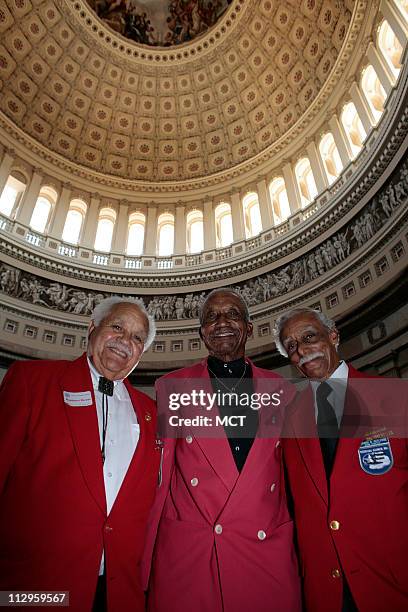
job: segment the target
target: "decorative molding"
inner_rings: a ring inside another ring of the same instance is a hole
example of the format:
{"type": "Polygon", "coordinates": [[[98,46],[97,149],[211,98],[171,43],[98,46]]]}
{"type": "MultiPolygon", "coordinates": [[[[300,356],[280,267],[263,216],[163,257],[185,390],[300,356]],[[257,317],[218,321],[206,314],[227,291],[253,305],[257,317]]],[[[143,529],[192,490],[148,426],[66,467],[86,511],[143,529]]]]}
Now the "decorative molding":
{"type": "Polygon", "coordinates": [[[194,273],[187,269],[166,269],[166,274],[154,267],[149,272],[144,268],[126,272],[109,269],[86,267],[85,261],[78,262],[63,258],[58,259],[55,251],[47,258],[43,248],[34,253],[20,241],[16,244],[10,234],[13,229],[12,223],[8,220],[4,219],[4,227],[1,231],[4,239],[0,245],[0,251],[24,263],[42,270],[46,270],[60,276],[97,284],[101,286],[129,287],[134,285],[136,280],[138,287],[151,290],[179,286],[191,286],[224,281],[263,269],[289,257],[319,238],[337,224],[341,230],[341,223],[352,210],[358,210],[367,194],[389,168],[408,132],[408,106],[402,116],[397,119],[394,131],[382,145],[382,150],[377,149],[380,139],[379,135],[373,135],[373,142],[368,141],[372,163],[370,168],[367,154],[363,157],[365,164],[359,163],[352,177],[341,176],[337,182],[335,192],[329,203],[309,216],[311,207],[298,213],[307,216],[303,222],[282,233],[282,227],[264,231],[264,235],[275,235],[275,239],[264,243],[260,248],[254,239],[246,241],[242,256],[231,259],[231,248],[226,249],[226,259],[222,258],[222,249],[217,251],[215,260],[210,264],[202,255],[194,256],[194,273]],[[202,271],[199,266],[200,257],[204,262],[202,271]],[[222,259],[224,266],[219,269],[219,261],[222,259]]]}
{"type": "MultiPolygon", "coordinates": [[[[403,205],[408,202],[408,163],[398,168],[382,188],[343,228],[290,262],[254,278],[234,285],[250,307],[261,305],[270,306],[270,302],[302,289],[298,299],[304,300],[306,295],[312,296],[314,292],[306,288],[318,279],[317,293],[321,294],[324,289],[338,284],[343,274],[348,275],[355,266],[361,267],[362,263],[370,258],[381,242],[385,245],[395,229],[400,230],[408,218],[408,211],[403,211],[403,205]],[[331,277],[326,281],[325,276],[331,277]]],[[[35,305],[53,309],[70,315],[90,315],[94,306],[112,293],[75,287],[37,276],[3,263],[0,268],[0,290],[7,295],[35,305]]],[[[199,308],[205,298],[205,291],[158,296],[138,296],[144,301],[148,311],[159,321],[194,319],[198,317],[199,308]]],[[[132,287],[140,286],[137,280],[132,287]]],[[[285,297],[285,307],[289,306],[285,297]]]]}

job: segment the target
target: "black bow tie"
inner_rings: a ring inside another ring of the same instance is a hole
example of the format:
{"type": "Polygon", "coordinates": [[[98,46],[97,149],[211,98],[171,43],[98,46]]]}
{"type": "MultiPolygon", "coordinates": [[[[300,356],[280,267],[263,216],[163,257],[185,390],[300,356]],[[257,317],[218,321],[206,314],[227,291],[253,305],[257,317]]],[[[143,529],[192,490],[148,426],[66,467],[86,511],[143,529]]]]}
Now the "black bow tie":
{"type": "Polygon", "coordinates": [[[114,386],[114,382],[104,377],[100,377],[99,380],[98,386],[98,390],[102,393],[108,396],[113,396],[114,386]]]}

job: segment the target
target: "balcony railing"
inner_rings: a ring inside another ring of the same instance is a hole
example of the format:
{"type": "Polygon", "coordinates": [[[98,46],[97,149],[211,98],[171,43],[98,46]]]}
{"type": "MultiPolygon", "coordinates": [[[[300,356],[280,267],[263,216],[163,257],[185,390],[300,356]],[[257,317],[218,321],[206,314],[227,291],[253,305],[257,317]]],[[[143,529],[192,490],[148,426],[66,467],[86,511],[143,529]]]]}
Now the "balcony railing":
{"type": "Polygon", "coordinates": [[[66,257],[75,258],[77,255],[77,250],[75,247],[62,244],[59,244],[57,250],[59,255],[66,256],[66,257]]]}
{"type": "Polygon", "coordinates": [[[142,263],[141,259],[125,258],[124,263],[124,267],[127,269],[141,269],[142,267],[142,263]]]}
{"type": "Polygon", "coordinates": [[[25,235],[25,240],[31,245],[38,247],[44,247],[45,245],[45,239],[42,235],[35,233],[31,231],[27,231],[25,235]]]}

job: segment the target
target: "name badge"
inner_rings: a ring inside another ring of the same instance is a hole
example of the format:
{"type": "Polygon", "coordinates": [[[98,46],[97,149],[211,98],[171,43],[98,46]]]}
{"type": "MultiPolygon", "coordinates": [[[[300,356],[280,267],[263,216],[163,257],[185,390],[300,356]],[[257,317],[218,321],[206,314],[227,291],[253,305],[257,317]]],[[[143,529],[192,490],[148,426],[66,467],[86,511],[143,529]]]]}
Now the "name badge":
{"type": "Polygon", "coordinates": [[[393,467],[393,457],[389,438],[383,438],[366,440],[362,442],[358,450],[359,461],[360,465],[364,472],[371,475],[382,475],[388,472],[393,467]]]}
{"type": "Polygon", "coordinates": [[[84,406],[89,406],[93,404],[91,392],[90,391],[78,392],[73,392],[63,391],[64,401],[67,405],[75,407],[84,406]]]}

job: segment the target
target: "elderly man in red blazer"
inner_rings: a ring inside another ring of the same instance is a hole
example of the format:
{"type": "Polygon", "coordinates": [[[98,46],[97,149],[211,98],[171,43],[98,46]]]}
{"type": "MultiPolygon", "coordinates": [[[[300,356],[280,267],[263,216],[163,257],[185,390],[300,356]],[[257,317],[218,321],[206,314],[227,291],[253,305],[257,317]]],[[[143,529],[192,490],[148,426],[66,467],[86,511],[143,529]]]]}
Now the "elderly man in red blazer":
{"type": "Polygon", "coordinates": [[[111,612],[135,612],[144,610],[144,594],[140,583],[139,566],[144,543],[147,517],[155,493],[160,455],[156,442],[156,421],[155,404],[150,398],[132,388],[126,378],[154,338],[154,323],[142,305],[131,299],[112,297],[100,303],[94,310],[89,330],[89,352],[75,361],[28,361],[15,363],[6,374],[0,392],[0,591],[16,591],[69,592],[69,610],[80,612],[107,610],[111,612]]]}
{"type": "Polygon", "coordinates": [[[272,372],[257,368],[245,355],[245,344],[252,330],[247,306],[239,294],[230,289],[218,289],[209,294],[200,312],[200,332],[210,356],[202,362],[169,374],[159,380],[157,386],[157,398],[160,417],[177,422],[183,417],[176,410],[169,416],[169,402],[181,393],[184,409],[182,414],[188,418],[193,416],[193,390],[213,394],[236,394],[236,404],[226,405],[217,398],[217,405],[210,410],[197,410],[196,416],[206,418],[204,426],[183,430],[180,438],[169,434],[164,443],[164,458],[161,482],[152,512],[144,561],[144,582],[147,587],[150,572],[148,608],[151,612],[271,612],[298,612],[300,608],[300,585],[293,544],[293,526],[287,510],[281,458],[280,427],[263,428],[269,414],[267,409],[254,410],[243,402],[262,390],[267,398],[274,392],[286,389],[281,406],[293,397],[294,391],[282,378],[272,372]],[[231,426],[222,425],[215,431],[213,426],[217,416],[224,417],[232,416],[231,426]],[[240,417],[246,422],[241,431],[234,425],[240,417]],[[189,394],[192,399],[191,406],[184,401],[189,394]]]}
{"type": "MultiPolygon", "coordinates": [[[[398,403],[402,405],[401,415],[407,415],[407,397],[398,397],[386,379],[369,379],[339,358],[337,350],[339,335],[334,323],[321,312],[302,307],[284,315],[276,322],[275,339],[277,347],[310,383],[299,395],[288,411],[286,436],[283,440],[284,455],[293,502],[306,609],[311,612],[384,612],[402,612],[408,610],[408,565],[406,559],[408,547],[408,459],[407,438],[393,437],[390,427],[382,427],[398,403]]],[[[397,422],[397,430],[406,434],[406,425],[402,431],[397,422]]]]}

